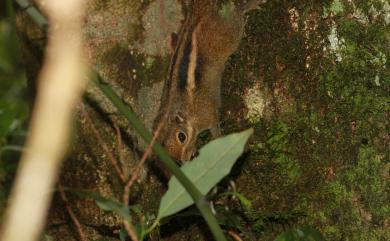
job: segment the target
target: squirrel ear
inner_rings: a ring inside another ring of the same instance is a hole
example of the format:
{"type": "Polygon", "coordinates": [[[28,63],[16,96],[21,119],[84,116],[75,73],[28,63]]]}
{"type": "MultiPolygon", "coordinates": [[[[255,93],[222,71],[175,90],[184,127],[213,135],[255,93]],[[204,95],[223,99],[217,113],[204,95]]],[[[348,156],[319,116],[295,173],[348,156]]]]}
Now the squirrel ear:
{"type": "Polygon", "coordinates": [[[185,119],[184,118],[182,114],[183,113],[178,112],[175,117],[175,121],[178,123],[183,123],[185,119]]]}
{"type": "Polygon", "coordinates": [[[177,45],[178,39],[178,35],[176,33],[172,32],[170,38],[170,49],[171,53],[173,53],[177,45]]]}

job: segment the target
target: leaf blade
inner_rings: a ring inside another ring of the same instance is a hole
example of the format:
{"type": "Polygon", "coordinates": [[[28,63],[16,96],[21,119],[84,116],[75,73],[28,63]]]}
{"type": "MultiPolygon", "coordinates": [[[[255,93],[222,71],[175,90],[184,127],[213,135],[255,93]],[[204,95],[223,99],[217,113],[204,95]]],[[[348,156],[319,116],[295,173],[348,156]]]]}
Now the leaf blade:
{"type": "Polygon", "coordinates": [[[116,213],[129,222],[131,222],[132,221],[129,207],[126,205],[114,199],[101,196],[99,193],[84,189],[69,188],[63,187],[63,190],[72,192],[80,196],[81,197],[86,197],[94,199],[94,200],[98,207],[104,211],[116,213]]]}
{"type": "MultiPolygon", "coordinates": [[[[198,157],[182,166],[181,169],[200,191],[204,195],[224,177],[229,173],[233,165],[240,155],[243,153],[246,142],[253,133],[253,129],[249,129],[239,133],[235,133],[222,138],[217,139],[211,142],[202,148],[198,157]]],[[[160,218],[166,217],[175,213],[193,204],[193,201],[189,195],[175,177],[172,177],[168,184],[168,190],[164,195],[161,201],[158,216],[160,218]]]]}

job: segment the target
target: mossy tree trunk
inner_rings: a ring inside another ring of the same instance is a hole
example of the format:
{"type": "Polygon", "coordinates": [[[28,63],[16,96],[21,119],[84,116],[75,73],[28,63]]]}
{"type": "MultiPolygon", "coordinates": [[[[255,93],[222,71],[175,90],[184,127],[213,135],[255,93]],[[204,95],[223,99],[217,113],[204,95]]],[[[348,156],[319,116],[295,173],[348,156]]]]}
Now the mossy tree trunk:
{"type": "MultiPolygon", "coordinates": [[[[269,1],[260,11],[249,13],[244,37],[239,50],[230,59],[223,77],[223,90],[222,129],[225,134],[253,126],[256,131],[247,154],[239,162],[231,176],[236,182],[239,191],[253,202],[252,210],[240,210],[237,203],[225,204],[238,211],[237,217],[243,225],[242,234],[244,240],[271,240],[287,227],[314,226],[321,230],[329,240],[382,240],[390,239],[388,228],[390,209],[387,191],[389,187],[389,147],[390,39],[390,10],[383,1],[340,1],[315,2],[269,1]]],[[[84,28],[86,48],[91,63],[122,97],[124,101],[133,107],[144,122],[150,128],[158,107],[162,86],[169,61],[168,45],[170,33],[178,29],[182,17],[180,1],[109,1],[95,0],[90,2],[84,28]]],[[[59,181],[63,186],[90,189],[112,198],[121,199],[123,184],[101,143],[107,144],[125,177],[130,175],[145,146],[124,119],[92,84],[88,89],[84,101],[78,108],[73,141],[59,181]],[[118,144],[118,128],[123,145],[118,144]],[[101,140],[96,135],[93,126],[98,130],[101,140]]],[[[119,240],[120,217],[100,211],[94,201],[68,193],[69,205],[75,212],[90,240],[108,239],[119,240]]],[[[141,173],[140,182],[131,189],[131,204],[139,204],[145,212],[156,212],[161,195],[165,188],[156,171],[148,165],[141,173]]],[[[44,44],[41,33],[21,11],[17,20],[29,77],[33,80],[39,68],[44,44]]],[[[64,208],[64,202],[56,196],[53,202],[52,211],[46,231],[57,240],[78,240],[74,228],[64,208]]],[[[196,225],[186,218],[170,222],[172,227],[162,226],[162,235],[167,240],[203,240],[207,235],[202,230],[206,229],[200,220],[196,225]]]]}

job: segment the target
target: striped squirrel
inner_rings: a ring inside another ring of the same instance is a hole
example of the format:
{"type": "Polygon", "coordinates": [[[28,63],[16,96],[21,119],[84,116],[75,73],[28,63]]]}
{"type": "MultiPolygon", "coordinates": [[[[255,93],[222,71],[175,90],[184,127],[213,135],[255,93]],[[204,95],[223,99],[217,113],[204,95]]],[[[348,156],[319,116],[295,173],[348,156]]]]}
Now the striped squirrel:
{"type": "Polygon", "coordinates": [[[159,134],[159,140],[171,156],[181,164],[191,159],[196,152],[196,142],[199,134],[206,130],[210,130],[213,139],[220,135],[219,120],[219,111],[221,104],[220,88],[222,75],[226,63],[229,57],[238,47],[243,34],[245,23],[244,14],[253,9],[257,9],[262,1],[258,0],[251,0],[247,3],[238,6],[226,5],[224,10],[218,10],[216,0],[192,0],[188,7],[187,13],[178,35],[173,34],[171,40],[173,52],[167,78],[165,82],[159,111],[154,122],[154,133],[160,122],[164,125],[159,134]]]}

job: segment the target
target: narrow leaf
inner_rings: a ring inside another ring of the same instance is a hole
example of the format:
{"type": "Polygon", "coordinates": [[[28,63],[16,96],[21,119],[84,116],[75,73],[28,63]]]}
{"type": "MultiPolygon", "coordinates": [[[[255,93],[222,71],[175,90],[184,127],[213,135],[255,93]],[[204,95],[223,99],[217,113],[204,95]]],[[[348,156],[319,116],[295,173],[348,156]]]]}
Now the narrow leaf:
{"type": "MultiPolygon", "coordinates": [[[[202,148],[201,148],[199,156],[192,161],[187,163],[181,167],[182,170],[193,183],[200,191],[204,195],[224,177],[229,173],[233,165],[244,150],[245,145],[248,139],[253,134],[253,129],[249,129],[239,133],[235,133],[222,138],[217,139],[211,142],[202,148]]],[[[175,213],[193,204],[193,200],[174,176],[169,182],[167,191],[162,198],[160,205],[158,216],[160,218],[166,217],[175,213]]]]}
{"type": "Polygon", "coordinates": [[[88,197],[94,199],[99,208],[105,211],[112,212],[113,212],[121,216],[126,220],[131,223],[131,217],[129,207],[121,203],[116,200],[109,198],[102,197],[100,194],[95,192],[83,189],[63,188],[66,192],[67,191],[73,192],[82,197],[88,197]]]}
{"type": "Polygon", "coordinates": [[[95,199],[96,204],[104,211],[113,212],[121,216],[128,221],[131,222],[131,218],[129,209],[127,206],[112,199],[102,198],[98,198],[100,199],[95,199]]]}
{"type": "Polygon", "coordinates": [[[250,200],[246,198],[243,194],[236,192],[226,192],[219,195],[219,197],[230,196],[234,196],[239,199],[240,203],[246,208],[248,209],[252,208],[252,204],[250,200]]]}
{"type": "Polygon", "coordinates": [[[120,241],[126,241],[126,237],[128,236],[127,231],[122,227],[119,234],[120,238],[120,241]]]}

